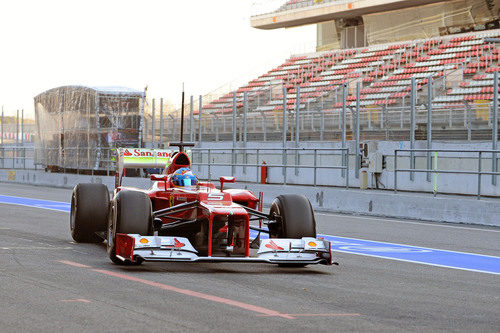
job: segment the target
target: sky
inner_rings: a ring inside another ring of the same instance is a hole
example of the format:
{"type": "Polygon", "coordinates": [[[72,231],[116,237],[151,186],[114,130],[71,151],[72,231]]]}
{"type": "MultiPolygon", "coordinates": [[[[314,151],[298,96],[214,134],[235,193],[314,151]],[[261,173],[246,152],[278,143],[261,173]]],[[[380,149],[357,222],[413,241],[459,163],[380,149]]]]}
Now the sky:
{"type": "Polygon", "coordinates": [[[260,30],[250,27],[250,15],[255,9],[253,0],[102,0],[98,1],[90,0],[22,0],[10,1],[0,0],[0,103],[7,115],[14,115],[17,109],[24,109],[27,117],[33,117],[33,97],[46,90],[63,85],[114,86],[124,86],[140,90],[148,85],[148,97],[163,97],[179,105],[183,81],[187,95],[205,94],[230,84],[236,86],[266,72],[281,63],[291,54],[313,51],[316,37],[314,25],[289,29],[260,30]]]}

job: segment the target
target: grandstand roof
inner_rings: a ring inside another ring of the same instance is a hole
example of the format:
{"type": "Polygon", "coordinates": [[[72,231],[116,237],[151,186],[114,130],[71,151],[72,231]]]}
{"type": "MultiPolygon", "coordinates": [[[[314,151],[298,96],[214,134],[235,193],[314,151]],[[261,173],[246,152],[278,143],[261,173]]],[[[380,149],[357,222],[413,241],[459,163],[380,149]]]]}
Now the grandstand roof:
{"type": "Polygon", "coordinates": [[[251,26],[255,28],[264,29],[274,29],[286,27],[291,27],[322,22],[337,19],[354,17],[363,15],[400,9],[434,3],[443,2],[445,0],[355,0],[349,1],[325,1],[318,3],[311,1],[311,5],[291,9],[279,10],[270,13],[253,16],[251,18],[251,26]]]}
{"type": "Polygon", "coordinates": [[[93,90],[99,94],[110,95],[115,95],[138,96],[144,96],[144,92],[130,88],[121,86],[96,86],[74,85],[69,85],[67,86],[62,86],[50,89],[43,92],[36,96],[39,96],[44,94],[57,93],[65,89],[71,89],[76,91],[79,90],[93,90]]]}

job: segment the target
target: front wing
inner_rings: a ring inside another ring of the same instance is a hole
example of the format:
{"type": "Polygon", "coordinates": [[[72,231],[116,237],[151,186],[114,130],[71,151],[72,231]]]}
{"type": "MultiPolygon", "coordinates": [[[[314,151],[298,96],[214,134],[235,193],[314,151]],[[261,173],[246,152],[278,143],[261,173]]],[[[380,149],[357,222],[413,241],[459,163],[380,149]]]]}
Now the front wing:
{"type": "MultiPolygon", "coordinates": [[[[232,256],[216,257],[211,256],[209,257],[198,256],[198,252],[191,244],[187,238],[166,236],[143,236],[136,234],[116,234],[116,256],[123,261],[142,261],[183,262],[251,262],[278,264],[295,264],[299,265],[316,264],[332,265],[331,243],[325,240],[308,237],[304,237],[300,239],[263,239],[255,257],[232,256]]],[[[227,250],[230,255],[231,248],[229,246],[227,250]]]]}

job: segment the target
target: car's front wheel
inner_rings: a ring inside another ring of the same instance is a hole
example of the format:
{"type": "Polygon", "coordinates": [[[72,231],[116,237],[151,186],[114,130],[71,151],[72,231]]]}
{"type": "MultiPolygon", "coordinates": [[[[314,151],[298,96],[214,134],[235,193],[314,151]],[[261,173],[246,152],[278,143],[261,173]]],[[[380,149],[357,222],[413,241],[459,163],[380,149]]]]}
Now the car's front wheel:
{"type": "MultiPolygon", "coordinates": [[[[110,258],[114,263],[119,264],[128,263],[123,261],[116,257],[116,244],[115,242],[117,233],[130,234],[138,234],[144,236],[153,235],[152,220],[152,208],[151,201],[148,195],[142,192],[127,190],[122,190],[116,195],[111,204],[108,221],[107,236],[107,251],[110,258]]],[[[137,260],[135,264],[141,264],[137,260]]]]}
{"type": "MultiPolygon", "coordinates": [[[[308,199],[302,195],[289,194],[276,197],[271,206],[270,211],[271,216],[276,216],[278,222],[269,227],[269,231],[270,238],[286,238],[299,239],[303,237],[312,237],[316,238],[316,224],[313,209],[308,199]]],[[[280,267],[302,267],[307,266],[304,264],[279,264],[280,267]]]]}

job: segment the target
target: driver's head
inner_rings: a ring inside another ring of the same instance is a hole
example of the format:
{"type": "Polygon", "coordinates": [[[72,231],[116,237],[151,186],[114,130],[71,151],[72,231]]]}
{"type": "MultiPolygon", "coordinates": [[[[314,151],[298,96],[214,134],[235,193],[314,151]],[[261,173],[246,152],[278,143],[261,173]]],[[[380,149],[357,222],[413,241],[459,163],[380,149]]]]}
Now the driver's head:
{"type": "Polygon", "coordinates": [[[171,180],[173,185],[179,187],[197,186],[198,180],[191,170],[188,168],[181,168],[177,170],[176,170],[172,176],[171,180]]]}

